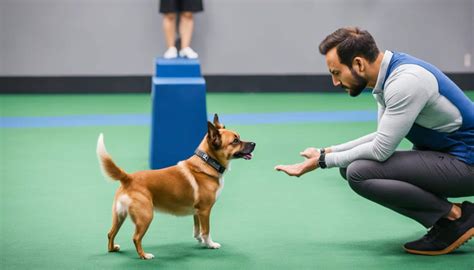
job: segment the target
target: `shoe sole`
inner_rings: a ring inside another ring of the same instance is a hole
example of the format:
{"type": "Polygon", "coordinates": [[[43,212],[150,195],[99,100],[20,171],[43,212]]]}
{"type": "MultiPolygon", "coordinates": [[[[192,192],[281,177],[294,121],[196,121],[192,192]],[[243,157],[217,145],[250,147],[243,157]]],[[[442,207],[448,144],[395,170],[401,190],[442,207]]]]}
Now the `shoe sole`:
{"type": "Polygon", "coordinates": [[[468,242],[474,235],[474,228],[472,228],[469,230],[456,240],[456,241],[446,248],[442,250],[436,251],[425,251],[408,249],[404,247],[404,250],[409,253],[413,254],[422,255],[429,255],[431,256],[442,255],[450,253],[461,246],[462,245],[468,242]]]}

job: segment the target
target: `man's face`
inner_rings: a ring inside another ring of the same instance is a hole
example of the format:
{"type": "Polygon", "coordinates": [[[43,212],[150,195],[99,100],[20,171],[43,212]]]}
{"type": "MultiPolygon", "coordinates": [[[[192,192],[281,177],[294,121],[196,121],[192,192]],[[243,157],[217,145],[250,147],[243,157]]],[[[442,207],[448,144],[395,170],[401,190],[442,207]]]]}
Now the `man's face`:
{"type": "Polygon", "coordinates": [[[328,67],[332,77],[333,83],[335,86],[339,86],[343,88],[353,97],[357,96],[367,87],[368,81],[364,78],[357,74],[355,70],[341,63],[340,63],[336,47],[327,52],[326,57],[326,63],[328,67]]]}

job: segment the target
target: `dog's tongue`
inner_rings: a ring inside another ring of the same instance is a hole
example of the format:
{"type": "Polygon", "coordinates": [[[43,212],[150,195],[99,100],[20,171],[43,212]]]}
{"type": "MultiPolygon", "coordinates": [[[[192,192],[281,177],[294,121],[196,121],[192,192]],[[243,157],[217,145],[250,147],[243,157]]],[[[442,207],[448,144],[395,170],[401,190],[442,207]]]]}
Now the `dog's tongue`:
{"type": "Polygon", "coordinates": [[[250,152],[249,154],[246,154],[242,157],[246,160],[250,160],[252,158],[252,154],[250,152]]]}

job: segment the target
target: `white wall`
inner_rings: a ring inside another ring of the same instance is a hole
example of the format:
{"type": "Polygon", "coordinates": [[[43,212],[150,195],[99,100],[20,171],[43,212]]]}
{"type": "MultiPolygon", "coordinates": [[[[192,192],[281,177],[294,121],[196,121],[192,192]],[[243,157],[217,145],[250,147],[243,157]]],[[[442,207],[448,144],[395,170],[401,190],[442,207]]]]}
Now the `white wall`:
{"type": "MultiPolygon", "coordinates": [[[[318,53],[317,46],[326,35],[342,26],[357,25],[370,31],[376,39],[380,48],[407,52],[432,63],[448,72],[474,72],[474,67],[464,67],[464,56],[467,52],[474,56],[474,0],[204,0],[205,12],[196,15],[196,28],[193,46],[200,55],[204,74],[327,74],[323,57],[318,53]]],[[[161,26],[161,17],[158,13],[158,0],[0,0],[0,76],[118,75],[146,75],[152,73],[154,57],[160,55],[165,49],[161,26]]]]}

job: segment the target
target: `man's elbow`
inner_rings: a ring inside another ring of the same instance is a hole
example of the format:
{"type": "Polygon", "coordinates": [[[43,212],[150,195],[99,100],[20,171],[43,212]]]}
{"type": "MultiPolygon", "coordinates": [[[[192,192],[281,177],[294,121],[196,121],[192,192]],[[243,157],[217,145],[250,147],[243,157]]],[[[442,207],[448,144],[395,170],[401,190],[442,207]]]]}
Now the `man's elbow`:
{"type": "Polygon", "coordinates": [[[383,149],[385,150],[379,149],[374,149],[374,154],[375,160],[379,162],[383,162],[390,158],[391,156],[395,151],[396,150],[391,150],[383,149]]]}

